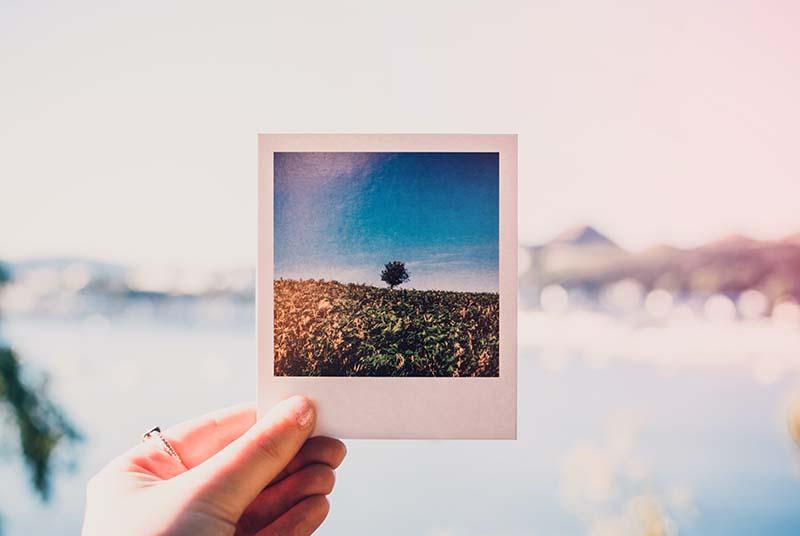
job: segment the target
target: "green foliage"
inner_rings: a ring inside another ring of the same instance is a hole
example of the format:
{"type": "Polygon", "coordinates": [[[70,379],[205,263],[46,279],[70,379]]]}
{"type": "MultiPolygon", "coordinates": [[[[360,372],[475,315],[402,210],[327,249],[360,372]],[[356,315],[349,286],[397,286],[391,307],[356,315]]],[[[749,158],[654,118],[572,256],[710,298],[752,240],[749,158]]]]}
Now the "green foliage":
{"type": "Polygon", "coordinates": [[[63,440],[74,441],[79,439],[79,434],[57,407],[48,399],[44,384],[34,387],[24,383],[22,370],[18,358],[10,348],[0,347],[0,403],[10,409],[12,425],[17,428],[22,455],[30,473],[33,485],[42,498],[47,498],[50,490],[50,479],[54,450],[63,440]]]}
{"type": "Polygon", "coordinates": [[[385,265],[381,273],[381,280],[387,283],[392,289],[396,286],[408,281],[410,277],[403,262],[399,261],[391,261],[385,265]]]}
{"type": "MultiPolygon", "coordinates": [[[[79,433],[60,410],[49,398],[44,381],[36,384],[25,377],[23,368],[18,357],[12,349],[3,345],[0,338],[0,404],[9,420],[0,424],[13,429],[9,431],[3,430],[3,436],[18,435],[20,448],[23,459],[29,471],[33,487],[44,500],[49,497],[55,450],[63,442],[74,442],[80,439],[79,433]]],[[[0,263],[0,288],[10,280],[10,272],[0,263]]]]}
{"type": "Polygon", "coordinates": [[[405,290],[394,291],[370,286],[318,281],[277,280],[274,284],[275,375],[291,376],[497,376],[499,372],[499,301],[497,293],[477,293],[405,290]]]}

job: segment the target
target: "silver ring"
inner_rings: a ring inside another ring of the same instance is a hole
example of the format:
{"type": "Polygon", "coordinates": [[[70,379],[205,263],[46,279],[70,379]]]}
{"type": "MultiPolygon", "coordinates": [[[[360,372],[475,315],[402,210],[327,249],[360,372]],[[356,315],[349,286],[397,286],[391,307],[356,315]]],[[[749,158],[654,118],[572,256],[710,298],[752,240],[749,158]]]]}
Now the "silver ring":
{"type": "Polygon", "coordinates": [[[145,442],[151,439],[157,439],[165,451],[182,465],[183,463],[181,458],[169,442],[163,435],[159,427],[157,426],[142,434],[142,441],[145,442]]]}

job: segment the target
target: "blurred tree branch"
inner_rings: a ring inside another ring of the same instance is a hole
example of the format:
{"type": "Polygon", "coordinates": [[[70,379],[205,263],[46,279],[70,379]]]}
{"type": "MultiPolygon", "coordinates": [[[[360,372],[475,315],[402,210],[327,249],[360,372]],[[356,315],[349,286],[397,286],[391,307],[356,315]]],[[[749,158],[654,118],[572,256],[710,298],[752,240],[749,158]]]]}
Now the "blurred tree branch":
{"type": "MultiPolygon", "coordinates": [[[[49,397],[44,381],[35,383],[26,378],[24,367],[15,352],[0,339],[0,404],[10,418],[0,424],[0,426],[13,428],[10,430],[3,430],[2,436],[18,436],[21,453],[30,475],[33,486],[40,497],[46,500],[49,496],[51,485],[51,476],[56,448],[64,442],[71,443],[80,439],[80,434],[58,407],[49,397]]],[[[10,273],[0,263],[0,288],[10,280],[10,273]]]]}
{"type": "Polygon", "coordinates": [[[44,382],[37,386],[25,384],[19,360],[14,351],[6,347],[0,347],[0,404],[8,407],[12,416],[11,425],[16,427],[23,458],[29,470],[34,487],[43,499],[47,499],[50,489],[50,477],[54,450],[63,440],[74,441],[80,437],[77,431],[55,404],[49,400],[44,382]]]}

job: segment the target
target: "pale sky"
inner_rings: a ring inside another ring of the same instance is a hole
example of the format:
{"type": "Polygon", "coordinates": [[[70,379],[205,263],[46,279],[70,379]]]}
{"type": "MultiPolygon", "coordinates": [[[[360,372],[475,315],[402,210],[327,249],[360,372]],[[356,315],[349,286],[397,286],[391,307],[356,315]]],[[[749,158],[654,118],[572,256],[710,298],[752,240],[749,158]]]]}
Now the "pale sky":
{"type": "Polygon", "coordinates": [[[800,3],[757,1],[590,2],[580,1],[413,2],[399,4],[369,1],[208,3],[130,2],[118,7],[102,2],[3,2],[0,6],[0,48],[3,66],[0,87],[0,258],[48,255],[83,255],[124,262],[225,267],[256,262],[256,132],[433,132],[518,133],[520,145],[520,236],[523,243],[543,242],[572,224],[592,223],[628,247],[637,248],[664,241],[689,246],[736,231],[769,238],[800,231],[800,33],[800,3]]]}
{"type": "Polygon", "coordinates": [[[384,153],[275,152],[274,160],[274,277],[295,279],[308,278],[383,286],[381,272],[386,263],[396,259],[404,262],[411,276],[402,288],[484,292],[497,292],[499,284],[499,153],[420,152],[384,153]]]}

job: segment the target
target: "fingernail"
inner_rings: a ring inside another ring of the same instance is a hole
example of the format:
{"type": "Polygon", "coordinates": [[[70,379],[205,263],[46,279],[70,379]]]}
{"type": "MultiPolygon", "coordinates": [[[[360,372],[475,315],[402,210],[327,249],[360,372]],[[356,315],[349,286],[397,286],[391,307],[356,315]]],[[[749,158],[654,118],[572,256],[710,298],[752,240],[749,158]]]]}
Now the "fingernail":
{"type": "Polygon", "coordinates": [[[304,429],[308,428],[313,423],[315,414],[315,409],[312,403],[306,397],[298,397],[294,403],[295,405],[295,417],[299,428],[304,429]]]}

